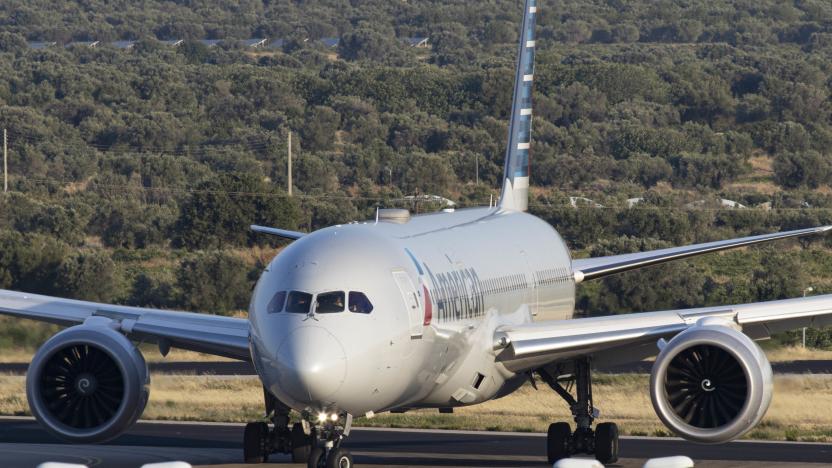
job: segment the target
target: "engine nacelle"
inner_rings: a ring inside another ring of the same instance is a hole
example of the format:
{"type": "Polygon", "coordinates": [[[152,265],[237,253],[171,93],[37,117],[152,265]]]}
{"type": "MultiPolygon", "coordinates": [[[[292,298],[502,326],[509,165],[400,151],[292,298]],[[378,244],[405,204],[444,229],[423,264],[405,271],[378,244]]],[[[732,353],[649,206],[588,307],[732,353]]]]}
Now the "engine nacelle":
{"type": "Polygon", "coordinates": [[[651,399],[656,413],[666,426],[685,439],[702,443],[722,443],[739,437],[758,424],[767,410],[772,396],[772,369],[764,353],[754,341],[724,320],[706,318],[676,336],[662,349],[653,366],[650,382],[651,399]]]}
{"type": "Polygon", "coordinates": [[[27,396],[32,413],[53,435],[68,441],[78,443],[96,443],[108,441],[126,431],[143,412],[149,397],[149,372],[144,359],[139,350],[123,335],[111,327],[112,321],[102,317],[92,317],[83,324],[61,331],[48,340],[36,353],[27,372],[27,396]]]}

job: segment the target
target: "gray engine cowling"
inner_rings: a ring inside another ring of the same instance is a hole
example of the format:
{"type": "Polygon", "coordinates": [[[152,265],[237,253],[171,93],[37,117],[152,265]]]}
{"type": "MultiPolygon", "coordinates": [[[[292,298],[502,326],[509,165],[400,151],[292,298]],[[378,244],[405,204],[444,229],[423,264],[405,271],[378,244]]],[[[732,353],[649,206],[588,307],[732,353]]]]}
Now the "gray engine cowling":
{"type": "Polygon", "coordinates": [[[27,372],[26,389],[30,408],[34,416],[55,436],[76,443],[96,443],[108,441],[126,431],[143,412],[149,397],[149,372],[144,359],[139,350],[123,335],[111,327],[111,320],[100,317],[92,317],[83,324],[61,331],[48,340],[36,353],[27,372]]]}
{"type": "Polygon", "coordinates": [[[722,443],[739,437],[758,424],[767,410],[772,397],[772,370],[766,356],[755,342],[724,320],[706,318],[676,336],[662,349],[653,366],[650,382],[651,399],[656,413],[666,426],[685,439],[702,443],[722,443]]]}

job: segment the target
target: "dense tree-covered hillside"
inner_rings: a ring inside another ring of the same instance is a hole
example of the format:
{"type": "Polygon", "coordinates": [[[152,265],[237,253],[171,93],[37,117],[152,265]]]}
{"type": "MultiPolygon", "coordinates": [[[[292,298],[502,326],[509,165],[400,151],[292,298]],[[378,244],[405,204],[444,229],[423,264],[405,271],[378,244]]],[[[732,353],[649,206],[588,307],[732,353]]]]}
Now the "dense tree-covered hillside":
{"type": "MultiPolygon", "coordinates": [[[[74,1],[12,0],[0,3],[0,126],[9,130],[11,192],[0,197],[0,287],[123,302],[224,312],[243,307],[256,270],[277,247],[245,230],[251,222],[304,229],[369,217],[376,206],[407,205],[402,196],[437,194],[466,205],[486,203],[497,190],[502,167],[520,1],[241,1],[74,1]],[[287,133],[294,133],[294,197],[285,194],[287,133]],[[283,40],[279,48],[251,48],[238,41],[254,37],[283,40]],[[409,47],[404,37],[427,36],[428,49],[409,47]],[[106,45],[115,40],[138,40],[129,51],[106,45]],[[101,40],[99,47],[63,47],[67,42],[101,40]],[[31,41],[56,41],[52,47],[32,49],[31,41]],[[227,39],[214,48],[197,41],[205,39],[227,39]],[[226,285],[212,295],[204,288],[215,283],[226,285]],[[336,48],[317,39],[340,37],[336,48]],[[184,39],[177,47],[163,41],[184,39]]],[[[554,224],[581,254],[613,253],[832,222],[832,107],[830,103],[832,56],[832,5],[821,0],[693,1],[540,0],[532,176],[532,210],[554,224]],[[569,204],[570,196],[586,197],[604,206],[569,204]],[[726,209],[721,199],[733,200],[750,208],[726,209]]],[[[832,289],[829,253],[823,240],[780,245],[777,250],[725,256],[638,272],[583,287],[580,308],[590,314],[793,296],[811,283],[819,291],[832,289]]]]}

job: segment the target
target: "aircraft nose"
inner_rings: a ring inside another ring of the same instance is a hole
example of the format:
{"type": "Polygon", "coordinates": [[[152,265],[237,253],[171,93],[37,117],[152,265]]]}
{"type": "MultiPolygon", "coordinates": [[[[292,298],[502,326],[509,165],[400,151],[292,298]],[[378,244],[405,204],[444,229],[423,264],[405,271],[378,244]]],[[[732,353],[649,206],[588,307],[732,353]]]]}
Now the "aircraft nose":
{"type": "Polygon", "coordinates": [[[346,377],[346,356],[343,346],[328,330],[317,326],[306,326],[294,330],[285,340],[278,350],[277,361],[280,371],[280,385],[288,395],[301,402],[312,403],[324,401],[334,395],[342,386],[346,377]]]}

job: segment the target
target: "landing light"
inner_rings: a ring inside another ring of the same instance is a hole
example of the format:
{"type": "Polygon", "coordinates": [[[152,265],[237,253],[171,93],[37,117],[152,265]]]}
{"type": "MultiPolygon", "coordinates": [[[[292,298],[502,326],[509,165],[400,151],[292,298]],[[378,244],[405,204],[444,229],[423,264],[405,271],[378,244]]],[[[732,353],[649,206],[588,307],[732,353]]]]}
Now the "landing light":
{"type": "Polygon", "coordinates": [[[324,422],[327,420],[327,416],[325,412],[324,414],[323,412],[318,414],[318,421],[320,422],[324,422]]]}
{"type": "Polygon", "coordinates": [[[338,414],[334,413],[331,416],[331,421],[333,422],[337,422],[339,418],[338,414]]]}

